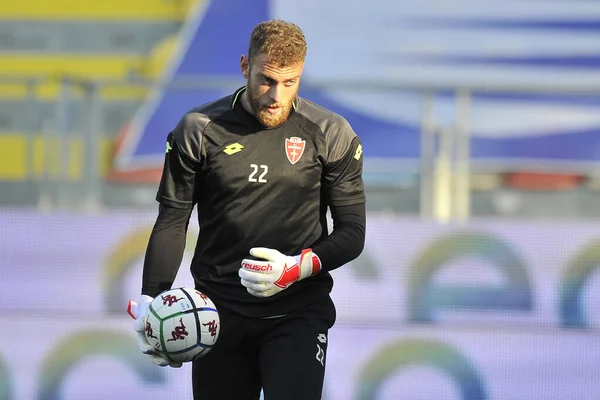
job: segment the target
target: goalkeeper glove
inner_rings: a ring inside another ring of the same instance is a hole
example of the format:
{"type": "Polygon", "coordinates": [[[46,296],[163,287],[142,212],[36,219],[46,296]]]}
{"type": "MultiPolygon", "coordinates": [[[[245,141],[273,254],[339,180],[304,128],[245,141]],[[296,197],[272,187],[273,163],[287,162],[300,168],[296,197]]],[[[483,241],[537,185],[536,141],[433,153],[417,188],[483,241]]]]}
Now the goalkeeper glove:
{"type": "Polygon", "coordinates": [[[266,260],[267,261],[247,259],[242,260],[239,276],[241,279],[241,283],[251,295],[258,297],[269,297],[278,293],[298,281],[314,275],[320,271],[321,265],[319,258],[309,249],[303,250],[300,255],[294,256],[287,256],[274,249],[259,247],[249,249],[252,256],[266,260]]]}
{"type": "Polygon", "coordinates": [[[127,309],[128,314],[134,319],[134,330],[136,331],[137,335],[138,346],[143,353],[149,356],[151,362],[160,366],[166,366],[168,365],[175,368],[179,368],[183,365],[179,362],[175,362],[168,359],[166,355],[162,354],[151,345],[149,343],[145,335],[146,325],[146,319],[148,308],[153,299],[152,297],[145,295],[141,295],[139,304],[131,300],[130,299],[127,309]]]}

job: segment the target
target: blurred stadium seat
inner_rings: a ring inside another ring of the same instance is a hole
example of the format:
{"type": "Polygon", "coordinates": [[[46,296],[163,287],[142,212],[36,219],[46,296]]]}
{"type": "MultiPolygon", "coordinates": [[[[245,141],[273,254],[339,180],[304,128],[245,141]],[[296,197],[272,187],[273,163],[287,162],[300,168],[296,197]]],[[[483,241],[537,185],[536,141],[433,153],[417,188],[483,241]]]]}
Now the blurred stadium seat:
{"type": "Polygon", "coordinates": [[[524,172],[518,172],[508,173],[505,179],[505,185],[509,188],[523,190],[570,190],[578,188],[585,178],[577,174],[565,174],[543,173],[522,171],[524,172]]]}
{"type": "Polygon", "coordinates": [[[476,191],[489,191],[497,189],[503,186],[503,174],[499,173],[488,173],[486,174],[480,173],[478,174],[473,174],[470,179],[470,184],[471,190],[476,191]]]}
{"type": "MultiPolygon", "coordinates": [[[[35,152],[52,151],[53,146],[43,145],[48,139],[44,132],[49,121],[53,119],[61,97],[61,78],[101,79],[120,80],[132,77],[151,79],[160,74],[176,46],[176,36],[189,11],[199,0],[110,0],[98,2],[32,0],[25,2],[0,2],[0,148],[11,149],[9,157],[0,157],[0,181],[22,181],[39,178],[43,167],[32,165],[27,143],[42,141],[35,152]]],[[[107,168],[110,143],[140,104],[147,92],[146,87],[117,83],[100,86],[99,93],[101,114],[99,124],[102,128],[101,150],[102,170],[107,168]]],[[[85,122],[85,107],[82,87],[74,86],[69,89],[67,105],[74,121],[70,128],[76,132],[85,122]]],[[[75,141],[66,147],[73,151],[69,154],[70,178],[77,179],[83,166],[76,161],[82,159],[82,146],[75,145],[75,141]]],[[[60,160],[59,154],[48,158],[60,160]]]]}

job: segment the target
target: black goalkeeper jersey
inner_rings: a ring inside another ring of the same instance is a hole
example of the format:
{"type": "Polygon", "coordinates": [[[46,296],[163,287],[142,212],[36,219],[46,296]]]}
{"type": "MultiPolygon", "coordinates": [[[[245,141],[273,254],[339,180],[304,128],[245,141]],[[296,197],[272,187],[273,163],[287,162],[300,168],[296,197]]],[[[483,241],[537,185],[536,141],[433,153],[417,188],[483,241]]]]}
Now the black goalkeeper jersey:
{"type": "Polygon", "coordinates": [[[308,100],[296,97],[289,119],[283,125],[267,129],[242,107],[240,96],[246,88],[241,88],[233,94],[187,112],[168,136],[165,164],[157,195],[158,202],[171,207],[189,209],[197,205],[200,230],[191,268],[197,289],[206,293],[218,305],[247,316],[260,317],[283,314],[316,300],[329,293],[333,285],[330,273],[324,270],[314,276],[291,285],[288,289],[268,298],[258,298],[250,295],[241,284],[238,272],[242,258],[249,258],[249,249],[258,246],[273,248],[287,255],[296,255],[327,237],[328,231],[326,216],[327,208],[365,203],[362,175],[362,148],[359,138],[344,118],[308,100]]]}

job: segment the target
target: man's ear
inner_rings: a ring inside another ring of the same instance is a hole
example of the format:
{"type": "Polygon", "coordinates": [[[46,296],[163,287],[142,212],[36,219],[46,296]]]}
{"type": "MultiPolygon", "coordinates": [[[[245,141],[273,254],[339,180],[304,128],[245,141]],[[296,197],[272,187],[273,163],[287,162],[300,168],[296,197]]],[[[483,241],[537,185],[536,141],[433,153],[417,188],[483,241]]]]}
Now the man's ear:
{"type": "Polygon", "coordinates": [[[242,74],[245,79],[248,79],[249,73],[249,62],[248,57],[244,54],[243,54],[240,59],[240,69],[242,74]]]}

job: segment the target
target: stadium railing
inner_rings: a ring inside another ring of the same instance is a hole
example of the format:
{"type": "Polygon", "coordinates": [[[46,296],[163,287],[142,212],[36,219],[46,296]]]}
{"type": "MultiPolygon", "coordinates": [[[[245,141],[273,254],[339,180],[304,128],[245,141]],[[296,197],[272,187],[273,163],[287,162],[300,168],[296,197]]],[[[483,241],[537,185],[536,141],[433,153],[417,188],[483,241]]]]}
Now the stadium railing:
{"type": "MultiPolygon", "coordinates": [[[[570,188],[582,183],[588,174],[595,175],[595,170],[566,171],[539,164],[539,170],[517,171],[510,165],[478,166],[476,170],[471,166],[469,120],[473,93],[522,93],[580,95],[598,96],[600,88],[592,85],[555,85],[551,86],[519,85],[439,85],[408,82],[382,82],[365,80],[361,82],[327,81],[310,83],[325,91],[340,90],[390,92],[413,92],[421,96],[421,149],[419,159],[402,161],[393,165],[372,163],[365,170],[366,185],[386,195],[386,190],[417,189],[417,212],[424,218],[432,218],[442,221],[463,220],[469,218],[472,208],[471,202],[473,192],[513,186],[519,190],[540,190],[539,181],[534,175],[529,184],[517,174],[532,173],[545,173],[545,182],[552,181],[552,176],[569,181],[570,188]],[[454,122],[445,125],[437,121],[434,112],[436,93],[454,93],[457,107],[454,122]]],[[[86,199],[83,203],[101,206],[106,203],[101,192],[106,186],[105,178],[111,162],[112,145],[122,124],[114,124],[107,130],[106,102],[102,102],[103,94],[127,89],[144,93],[156,89],[197,90],[207,89],[232,90],[239,86],[241,80],[219,76],[198,76],[180,77],[168,81],[130,77],[110,78],[89,80],[76,77],[19,78],[15,76],[0,76],[0,85],[28,88],[21,94],[32,109],[40,105],[39,89],[52,85],[58,100],[41,118],[40,123],[17,132],[0,133],[0,149],[11,149],[0,160],[0,181],[26,181],[60,192],[60,187],[75,184],[75,189],[63,197],[74,201],[86,199]],[[68,110],[78,106],[80,118],[75,123],[68,110]]],[[[123,114],[123,124],[131,117],[135,108],[123,114]]],[[[41,188],[38,193],[39,197],[48,197],[41,188]]],[[[52,205],[60,207],[62,202],[56,199],[52,205]]],[[[553,190],[551,185],[543,189],[553,190]]],[[[565,189],[564,185],[555,188],[565,189]]]]}

